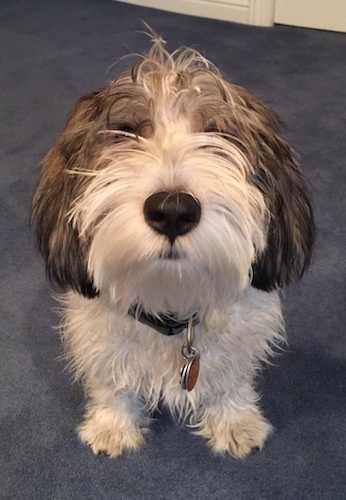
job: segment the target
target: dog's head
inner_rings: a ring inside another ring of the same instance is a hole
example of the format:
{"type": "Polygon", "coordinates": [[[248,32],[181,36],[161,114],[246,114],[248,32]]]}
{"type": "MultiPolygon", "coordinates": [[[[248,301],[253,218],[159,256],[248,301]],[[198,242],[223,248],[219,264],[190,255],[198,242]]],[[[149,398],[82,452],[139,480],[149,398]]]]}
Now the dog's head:
{"type": "Polygon", "coordinates": [[[71,288],[91,298],[99,294],[106,294],[125,308],[137,302],[154,314],[164,310],[187,312],[219,305],[224,301],[235,300],[249,284],[265,291],[280,287],[301,276],[309,263],[314,229],[311,209],[301,171],[285,141],[279,136],[277,116],[242,88],[227,83],[216,69],[196,51],[184,49],[170,55],[157,38],[147,56],[139,59],[129,72],[123,73],[107,87],[81,98],[72,109],[66,127],[43,161],[41,178],[34,197],[32,212],[37,229],[39,247],[45,258],[49,274],[60,285],[71,288]]]}

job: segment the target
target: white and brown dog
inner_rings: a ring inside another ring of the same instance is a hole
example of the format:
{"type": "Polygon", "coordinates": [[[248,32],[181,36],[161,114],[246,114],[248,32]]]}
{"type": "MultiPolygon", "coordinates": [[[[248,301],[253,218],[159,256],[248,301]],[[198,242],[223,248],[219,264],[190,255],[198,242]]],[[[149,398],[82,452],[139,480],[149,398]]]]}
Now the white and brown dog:
{"type": "Polygon", "coordinates": [[[33,201],[32,216],[36,225],[39,248],[45,259],[50,277],[65,288],[62,335],[75,376],[83,381],[88,401],[85,419],[79,428],[79,437],[96,452],[104,452],[113,457],[125,451],[139,449],[153,412],[161,402],[192,426],[195,433],[205,437],[214,452],[230,452],[234,457],[244,457],[254,448],[261,448],[272,428],[258,409],[254,381],[258,368],[283,338],[284,327],[278,290],[291,281],[300,278],[310,261],[314,229],[312,213],[302,173],[287,144],[279,135],[276,115],[242,88],[227,83],[214,66],[195,50],[183,49],[171,54],[165,50],[163,41],[156,37],[149,53],[105,88],[81,98],[72,109],[66,127],[43,161],[41,177],[33,201]]]}

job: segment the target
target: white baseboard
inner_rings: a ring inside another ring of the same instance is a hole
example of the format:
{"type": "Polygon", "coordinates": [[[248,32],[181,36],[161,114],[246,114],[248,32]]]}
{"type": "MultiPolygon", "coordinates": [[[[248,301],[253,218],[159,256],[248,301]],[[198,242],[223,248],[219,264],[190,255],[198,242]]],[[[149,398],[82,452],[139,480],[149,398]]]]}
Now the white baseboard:
{"type": "Polygon", "coordinates": [[[184,14],[221,20],[261,26],[273,26],[275,0],[116,0],[126,3],[159,9],[184,14]]]}

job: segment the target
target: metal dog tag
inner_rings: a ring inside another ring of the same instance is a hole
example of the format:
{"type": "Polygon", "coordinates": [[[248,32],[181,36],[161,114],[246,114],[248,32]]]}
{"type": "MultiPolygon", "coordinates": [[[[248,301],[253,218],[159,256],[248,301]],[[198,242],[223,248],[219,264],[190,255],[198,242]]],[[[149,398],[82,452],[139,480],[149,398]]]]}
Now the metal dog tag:
{"type": "Polygon", "coordinates": [[[192,320],[190,320],[188,326],[187,336],[187,340],[186,344],[182,348],[182,354],[186,361],[185,362],[180,371],[181,381],[181,386],[183,390],[191,391],[195,386],[198,378],[200,365],[200,355],[197,349],[193,345],[193,327],[192,320]]]}
{"type": "Polygon", "coordinates": [[[195,386],[198,378],[200,365],[200,357],[199,353],[196,348],[191,347],[191,353],[187,356],[183,354],[186,360],[186,361],[180,371],[181,379],[181,386],[183,390],[191,391],[195,386]]]}

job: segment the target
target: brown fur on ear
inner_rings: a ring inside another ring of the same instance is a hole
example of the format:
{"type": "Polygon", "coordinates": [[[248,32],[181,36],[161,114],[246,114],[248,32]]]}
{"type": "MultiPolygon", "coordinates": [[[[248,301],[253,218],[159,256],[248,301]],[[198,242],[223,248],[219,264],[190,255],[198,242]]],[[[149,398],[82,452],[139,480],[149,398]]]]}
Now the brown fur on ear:
{"type": "MultiPolygon", "coordinates": [[[[281,136],[279,119],[274,112],[245,92],[241,95],[248,108],[252,134],[247,135],[257,145],[253,149],[250,144],[248,149],[256,152],[252,156],[254,167],[254,174],[250,181],[262,192],[271,216],[268,230],[266,250],[257,259],[253,266],[253,274],[252,285],[259,289],[268,290],[286,285],[301,278],[311,261],[315,230],[312,206],[308,197],[306,184],[301,168],[293,156],[291,149],[281,136]]],[[[241,138],[246,145],[246,137],[241,138]]]]}
{"type": "Polygon", "coordinates": [[[315,229],[311,204],[308,197],[304,179],[299,167],[286,148],[282,145],[282,149],[278,151],[272,165],[269,169],[261,170],[254,177],[252,181],[263,193],[267,201],[271,217],[268,232],[266,249],[257,259],[253,266],[253,274],[252,285],[259,289],[268,290],[286,285],[301,278],[311,261],[315,229]]]}
{"type": "Polygon", "coordinates": [[[80,175],[73,175],[73,171],[90,168],[89,164],[90,158],[86,161],[88,153],[85,149],[86,145],[85,139],[93,126],[93,121],[98,112],[102,95],[101,91],[87,95],[80,99],[71,110],[67,123],[56,143],[44,158],[41,167],[41,175],[33,198],[31,218],[35,225],[38,247],[46,262],[46,267],[49,277],[63,287],[71,288],[88,297],[93,297],[97,294],[92,279],[88,274],[86,261],[88,249],[88,242],[80,240],[77,230],[67,218],[73,202],[81,192],[85,177],[80,175]]]}

